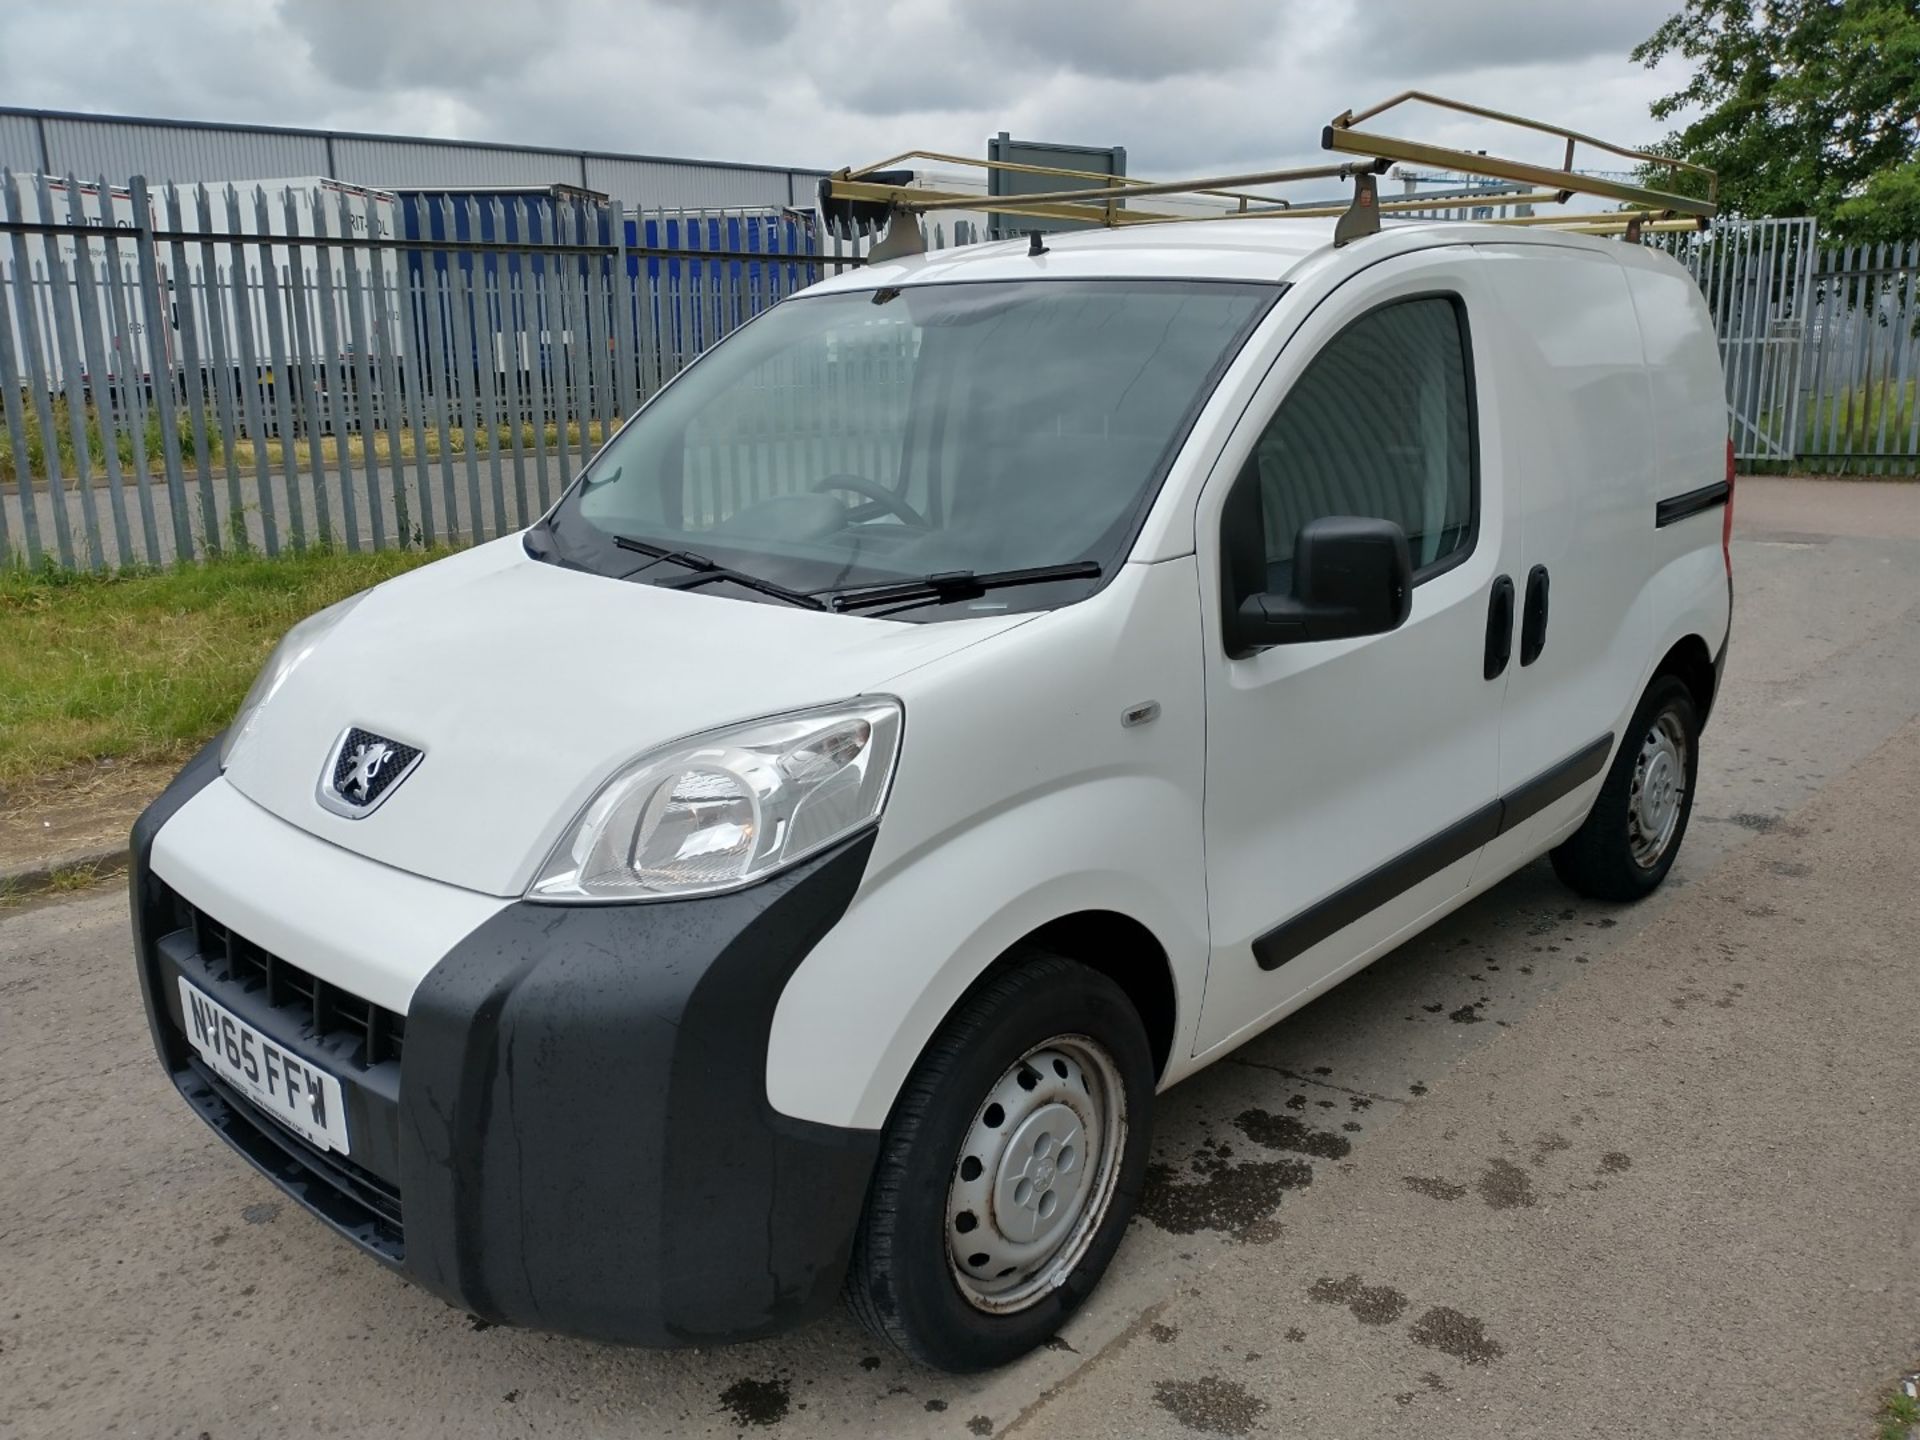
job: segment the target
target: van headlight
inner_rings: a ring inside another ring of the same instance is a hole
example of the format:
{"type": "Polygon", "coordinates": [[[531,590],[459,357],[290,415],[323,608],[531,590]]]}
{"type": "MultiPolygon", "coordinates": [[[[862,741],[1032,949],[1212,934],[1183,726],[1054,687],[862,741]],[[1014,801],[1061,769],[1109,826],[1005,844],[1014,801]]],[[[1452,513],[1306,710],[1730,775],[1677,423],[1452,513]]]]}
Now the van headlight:
{"type": "Polygon", "coordinates": [[[640,900],[717,893],[755,883],[876,821],[884,808],[902,732],[902,706],[890,697],[853,701],[736,725],[675,743],[638,759],[607,781],[566,831],[526,892],[529,899],[556,901],[640,900]]]}
{"type": "Polygon", "coordinates": [[[233,752],[246,737],[264,707],[295,670],[318,646],[321,641],[370,593],[371,589],[361,591],[311,615],[294,625],[277,645],[251,686],[223,737],[218,755],[219,767],[224,771],[233,752]]]}

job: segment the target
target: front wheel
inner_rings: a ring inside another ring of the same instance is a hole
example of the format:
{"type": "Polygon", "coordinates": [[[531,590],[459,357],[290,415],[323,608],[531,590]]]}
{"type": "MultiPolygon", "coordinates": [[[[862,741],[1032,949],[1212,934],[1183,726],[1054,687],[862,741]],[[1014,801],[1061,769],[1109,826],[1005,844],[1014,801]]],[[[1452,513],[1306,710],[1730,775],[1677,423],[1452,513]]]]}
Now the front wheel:
{"type": "Polygon", "coordinates": [[[1145,1173],[1154,1071],[1146,1029],[1125,993],[1108,977],[1058,955],[1025,955],[963,1003],[928,1048],[903,1090],[886,1135],[849,1271],[848,1304],[872,1331],[921,1363],[958,1373],[1008,1363],[1055,1334],[1098,1281],[1122,1239],[1145,1173]]]}
{"type": "Polygon", "coordinates": [[[1698,765],[1699,720],[1690,690],[1675,676],[1657,676],[1643,698],[1585,823],[1550,855],[1553,866],[1562,881],[1584,896],[1626,902],[1644,897],[1662,882],[1674,862],[1690,816],[1698,765]]]}

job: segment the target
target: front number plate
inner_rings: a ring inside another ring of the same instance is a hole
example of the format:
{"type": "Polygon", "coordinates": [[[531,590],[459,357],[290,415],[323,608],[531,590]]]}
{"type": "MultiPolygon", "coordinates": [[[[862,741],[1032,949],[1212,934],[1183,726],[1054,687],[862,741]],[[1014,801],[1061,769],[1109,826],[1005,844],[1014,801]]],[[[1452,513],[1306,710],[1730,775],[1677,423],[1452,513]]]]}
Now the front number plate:
{"type": "Polygon", "coordinates": [[[179,982],[187,1035],[198,1054],[220,1077],[282,1123],[318,1147],[348,1155],[349,1145],[341,1086],[336,1078],[291,1054],[180,977],[179,982]]]}

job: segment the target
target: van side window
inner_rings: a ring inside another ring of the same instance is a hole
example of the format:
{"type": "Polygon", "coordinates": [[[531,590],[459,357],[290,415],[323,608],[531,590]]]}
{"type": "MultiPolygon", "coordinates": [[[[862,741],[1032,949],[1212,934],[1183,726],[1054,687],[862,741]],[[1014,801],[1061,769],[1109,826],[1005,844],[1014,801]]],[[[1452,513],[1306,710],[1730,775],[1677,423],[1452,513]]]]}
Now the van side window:
{"type": "Polygon", "coordinates": [[[1357,319],[1327,343],[1299,377],[1269,422],[1238,481],[1227,524],[1251,524],[1255,494],[1264,546],[1265,589],[1284,593],[1290,589],[1295,536],[1307,522],[1329,515],[1392,519],[1406,532],[1417,583],[1461,558],[1473,547],[1477,508],[1472,406],[1465,316],[1457,299],[1433,296],[1390,303],[1357,319]]]}

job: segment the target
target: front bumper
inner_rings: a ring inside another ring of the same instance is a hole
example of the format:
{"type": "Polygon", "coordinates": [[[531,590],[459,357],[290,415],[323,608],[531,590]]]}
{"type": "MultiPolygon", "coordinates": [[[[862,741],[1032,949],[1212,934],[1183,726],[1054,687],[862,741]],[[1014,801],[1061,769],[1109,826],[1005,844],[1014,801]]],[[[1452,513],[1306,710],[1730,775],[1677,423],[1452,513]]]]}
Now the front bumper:
{"type": "Polygon", "coordinates": [[[687,901],[595,906],[507,905],[453,947],[419,984],[403,1018],[339,992],[315,995],[304,971],[275,979],[267,959],[172,891],[149,865],[154,835],[219,769],[210,745],[135,824],[130,885],[139,973],[157,1052],[182,1096],[218,1133],[308,1210],[421,1285],[483,1318],[600,1339],[658,1345],[718,1342],[775,1333],[828,1309],[837,1297],[878,1146],[878,1132],[836,1129],[779,1115],[766,1100],[765,1059],[773,1011],[789,975],[851,903],[873,842],[870,832],[748,891],[687,901]],[[175,975],[181,975],[342,1082],[354,1155],[346,1162],[309,1147],[218,1081],[186,1042],[175,975]]]}

